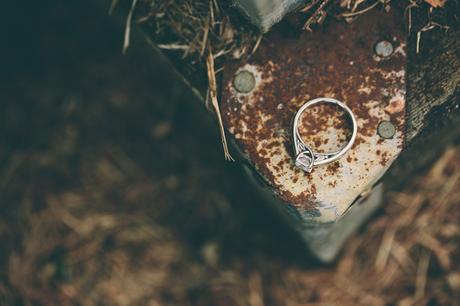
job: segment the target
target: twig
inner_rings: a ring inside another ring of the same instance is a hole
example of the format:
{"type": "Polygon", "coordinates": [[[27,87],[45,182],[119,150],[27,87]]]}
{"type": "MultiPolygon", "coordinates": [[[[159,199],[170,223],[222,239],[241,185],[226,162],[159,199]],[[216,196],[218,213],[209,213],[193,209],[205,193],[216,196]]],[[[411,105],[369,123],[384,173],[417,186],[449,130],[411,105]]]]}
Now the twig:
{"type": "Polygon", "coordinates": [[[215,22],[215,18],[214,13],[213,4],[212,0],[210,0],[209,4],[210,20],[210,25],[213,26],[214,26],[215,22]]]}
{"type": "Polygon", "coordinates": [[[316,10],[310,17],[306,22],[303,27],[304,30],[311,31],[310,27],[314,21],[318,19],[317,18],[321,12],[323,12],[324,7],[332,0],[323,0],[322,2],[316,10]]]}
{"type": "Polygon", "coordinates": [[[416,52],[418,54],[420,50],[420,46],[421,36],[422,33],[433,29],[437,27],[441,28],[448,29],[448,27],[434,22],[430,22],[427,24],[421,29],[417,32],[416,52]]]}
{"type": "Polygon", "coordinates": [[[122,52],[124,55],[129,47],[130,41],[131,23],[134,11],[138,0],[133,0],[132,3],[126,22],[125,33],[123,47],[122,52]]]}
{"type": "Polygon", "coordinates": [[[208,38],[209,30],[209,26],[210,25],[206,24],[205,29],[203,35],[202,45],[201,48],[200,52],[200,56],[203,57],[206,49],[208,38]]]}
{"type": "Polygon", "coordinates": [[[311,2],[300,10],[300,12],[305,12],[303,13],[307,12],[319,2],[319,0],[312,0],[311,2]]]}
{"type": "Polygon", "coordinates": [[[220,130],[222,144],[224,152],[225,159],[230,161],[234,161],[233,157],[230,154],[228,148],[226,137],[221,115],[217,97],[217,87],[215,75],[214,62],[214,58],[209,47],[209,52],[206,63],[207,65],[207,69],[209,88],[210,98],[215,112],[217,117],[220,130]]]}
{"type": "Polygon", "coordinates": [[[381,1],[376,1],[375,3],[366,8],[359,11],[347,13],[343,13],[342,16],[345,17],[353,17],[367,12],[371,10],[377,6],[380,2],[381,1]]]}
{"type": "Polygon", "coordinates": [[[229,53],[230,51],[231,53],[231,49],[222,49],[213,56],[214,58],[215,59],[225,55],[229,53]]]}
{"type": "Polygon", "coordinates": [[[417,0],[411,0],[408,2],[410,2],[408,6],[406,7],[405,11],[408,12],[408,31],[410,34],[412,27],[412,9],[414,8],[418,8],[419,6],[416,1],[417,0]]]}
{"type": "Polygon", "coordinates": [[[260,35],[257,40],[250,54],[250,56],[254,54],[258,48],[262,40],[263,36],[264,35],[260,35]]]}
{"type": "Polygon", "coordinates": [[[157,44],[157,47],[161,49],[170,50],[189,50],[190,46],[186,45],[177,44],[171,43],[173,44],[157,44]]]}
{"type": "MultiPolygon", "coordinates": [[[[366,0],[355,0],[353,5],[352,12],[355,12],[359,5],[363,3],[364,2],[366,2],[366,0]]],[[[351,4],[351,0],[350,3],[348,4],[351,4]]]]}

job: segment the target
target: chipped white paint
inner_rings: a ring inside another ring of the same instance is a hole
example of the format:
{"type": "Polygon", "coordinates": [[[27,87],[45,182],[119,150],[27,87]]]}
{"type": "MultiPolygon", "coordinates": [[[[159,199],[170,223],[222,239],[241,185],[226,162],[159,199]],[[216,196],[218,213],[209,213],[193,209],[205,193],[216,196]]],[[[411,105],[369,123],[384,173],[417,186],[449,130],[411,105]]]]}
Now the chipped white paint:
{"type": "MultiPolygon", "coordinates": [[[[269,160],[268,165],[271,172],[281,174],[275,177],[276,185],[281,186],[281,190],[290,192],[295,196],[300,196],[307,191],[314,185],[316,189],[315,199],[322,203],[328,203],[327,206],[319,206],[321,218],[311,217],[311,221],[323,223],[337,220],[349,207],[352,202],[364,191],[371,187],[381,176],[391,163],[383,167],[375,152],[379,151],[383,154],[387,154],[389,159],[395,159],[402,143],[402,134],[399,130],[394,138],[379,143],[379,136],[371,137],[366,137],[366,141],[355,147],[338,161],[338,167],[334,169],[333,176],[326,166],[317,168],[310,174],[300,173],[292,164],[281,163],[285,159],[293,160],[290,152],[283,146],[268,151],[269,160]],[[306,177],[311,176],[311,181],[306,177]],[[298,176],[298,180],[293,179],[298,176]]],[[[265,141],[259,143],[257,150],[266,150],[270,142],[265,141]]],[[[380,119],[390,119],[381,112],[380,119]]],[[[273,138],[273,141],[282,141],[282,138],[273,138]]],[[[359,128],[363,127],[364,122],[360,122],[359,128]]],[[[329,133],[328,137],[334,136],[329,133]]]]}

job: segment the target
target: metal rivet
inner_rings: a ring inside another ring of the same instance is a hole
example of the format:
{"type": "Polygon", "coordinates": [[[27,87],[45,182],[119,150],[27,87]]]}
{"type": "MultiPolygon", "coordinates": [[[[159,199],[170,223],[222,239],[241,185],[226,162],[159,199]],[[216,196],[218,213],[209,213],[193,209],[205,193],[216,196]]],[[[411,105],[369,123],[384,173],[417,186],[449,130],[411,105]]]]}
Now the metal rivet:
{"type": "Polygon", "coordinates": [[[380,40],[375,46],[375,52],[378,56],[383,57],[390,57],[394,50],[392,43],[386,40],[380,40]]]}
{"type": "Polygon", "coordinates": [[[252,91],[254,89],[255,85],[255,78],[253,74],[249,71],[245,70],[240,70],[235,76],[233,82],[233,84],[236,90],[240,93],[248,93],[252,91]]]}
{"type": "Polygon", "coordinates": [[[378,133],[382,138],[389,139],[393,138],[396,132],[396,128],[394,124],[392,122],[388,121],[383,121],[379,123],[377,131],[378,133]]]}

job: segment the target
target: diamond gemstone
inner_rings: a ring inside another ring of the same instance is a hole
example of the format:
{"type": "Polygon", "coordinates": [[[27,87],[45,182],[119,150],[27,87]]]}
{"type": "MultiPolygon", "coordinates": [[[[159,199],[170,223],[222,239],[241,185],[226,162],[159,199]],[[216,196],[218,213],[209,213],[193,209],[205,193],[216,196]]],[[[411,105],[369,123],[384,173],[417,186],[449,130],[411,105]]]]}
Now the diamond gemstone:
{"type": "Polygon", "coordinates": [[[307,172],[310,172],[312,169],[312,158],[308,155],[306,155],[310,152],[302,152],[298,154],[295,161],[295,165],[301,169],[307,172]]]}

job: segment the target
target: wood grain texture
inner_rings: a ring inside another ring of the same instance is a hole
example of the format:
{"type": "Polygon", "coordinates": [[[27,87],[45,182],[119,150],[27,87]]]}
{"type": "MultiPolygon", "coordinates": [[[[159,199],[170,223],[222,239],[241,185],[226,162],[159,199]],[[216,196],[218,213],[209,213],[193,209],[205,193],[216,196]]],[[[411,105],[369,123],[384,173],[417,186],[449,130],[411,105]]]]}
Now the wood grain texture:
{"type": "Polygon", "coordinates": [[[413,177],[426,170],[450,146],[454,146],[460,144],[460,30],[444,32],[438,29],[423,36],[421,54],[415,55],[415,41],[409,48],[414,54],[409,54],[407,104],[407,121],[406,148],[392,168],[386,179],[387,187],[398,189],[406,185],[413,177]]]}
{"type": "Polygon", "coordinates": [[[407,79],[406,138],[406,144],[409,144],[420,131],[426,127],[430,121],[427,117],[428,113],[434,108],[445,104],[450,101],[454,101],[453,97],[460,86],[460,30],[454,30],[446,31],[439,29],[428,32],[424,32],[421,37],[420,44],[420,53],[415,55],[415,37],[411,49],[413,54],[409,54],[409,61],[407,79]]]}

